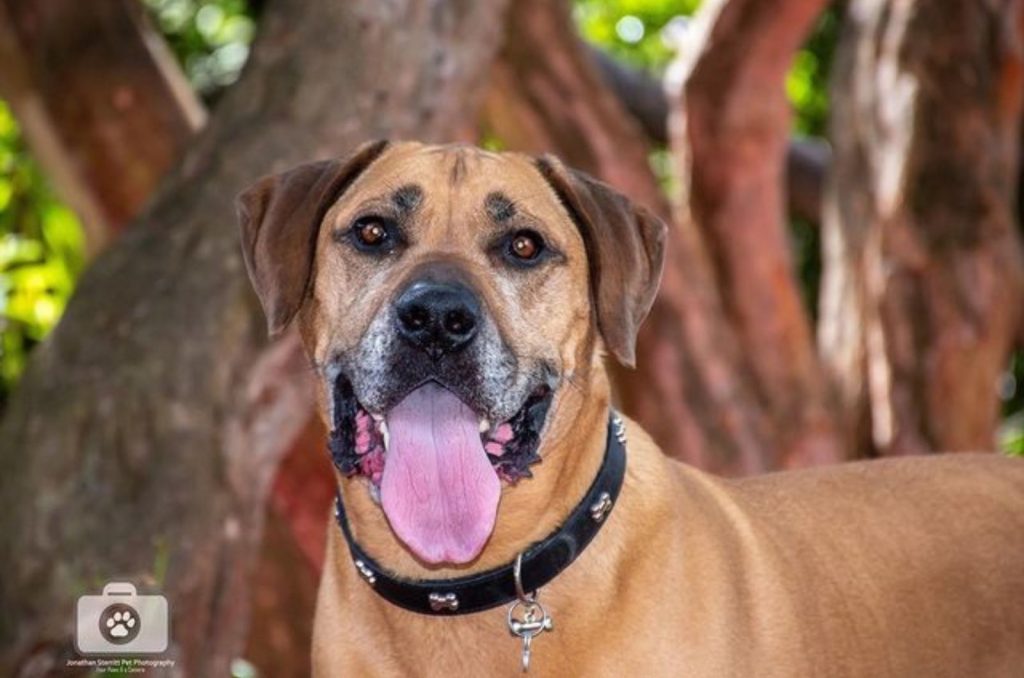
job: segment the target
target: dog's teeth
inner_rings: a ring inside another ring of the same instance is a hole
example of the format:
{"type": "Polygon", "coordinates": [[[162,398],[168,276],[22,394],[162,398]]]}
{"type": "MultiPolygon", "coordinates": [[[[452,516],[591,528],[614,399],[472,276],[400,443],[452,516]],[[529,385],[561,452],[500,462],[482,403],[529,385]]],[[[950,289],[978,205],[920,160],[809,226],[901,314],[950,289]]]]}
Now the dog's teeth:
{"type": "Polygon", "coordinates": [[[383,414],[374,413],[370,413],[371,418],[376,422],[380,423],[384,421],[384,419],[385,419],[383,414]]]}
{"type": "Polygon", "coordinates": [[[386,421],[382,420],[379,423],[379,431],[382,437],[385,450],[386,452],[389,447],[389,430],[386,421]]]}
{"type": "Polygon", "coordinates": [[[479,433],[486,433],[491,427],[490,422],[485,418],[481,416],[479,423],[479,433]]]}

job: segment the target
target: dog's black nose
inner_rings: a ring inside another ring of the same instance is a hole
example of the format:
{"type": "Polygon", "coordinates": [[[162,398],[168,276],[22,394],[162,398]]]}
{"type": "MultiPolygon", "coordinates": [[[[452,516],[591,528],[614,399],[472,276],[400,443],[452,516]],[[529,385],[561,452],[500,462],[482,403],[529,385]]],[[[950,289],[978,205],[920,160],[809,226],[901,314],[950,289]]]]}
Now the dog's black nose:
{"type": "Polygon", "coordinates": [[[458,282],[428,281],[416,281],[403,291],[395,303],[398,333],[405,339],[426,352],[435,360],[445,355],[459,351],[469,344],[476,335],[480,317],[480,304],[476,295],[464,285],[458,282]]]}

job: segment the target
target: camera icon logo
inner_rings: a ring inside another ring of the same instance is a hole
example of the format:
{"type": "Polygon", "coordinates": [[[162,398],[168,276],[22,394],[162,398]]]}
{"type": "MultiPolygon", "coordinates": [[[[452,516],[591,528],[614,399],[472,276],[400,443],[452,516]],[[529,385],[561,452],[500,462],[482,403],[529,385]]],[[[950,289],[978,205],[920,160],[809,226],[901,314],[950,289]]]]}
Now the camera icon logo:
{"type": "Polygon", "coordinates": [[[160,653],[167,650],[169,635],[169,613],[166,597],[159,595],[138,595],[133,584],[122,582],[110,582],[104,587],[101,595],[86,595],[78,598],[76,621],[76,647],[81,654],[141,654],[160,653]]]}

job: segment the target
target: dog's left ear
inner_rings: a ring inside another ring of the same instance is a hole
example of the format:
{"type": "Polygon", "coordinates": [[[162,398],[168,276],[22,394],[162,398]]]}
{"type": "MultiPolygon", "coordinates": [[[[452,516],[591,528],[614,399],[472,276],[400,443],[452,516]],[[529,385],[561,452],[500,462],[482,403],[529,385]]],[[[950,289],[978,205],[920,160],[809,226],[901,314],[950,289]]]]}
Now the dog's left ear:
{"type": "Polygon", "coordinates": [[[320,225],[327,211],[360,174],[382,154],[388,145],[387,141],[366,142],[346,159],[308,163],[276,175],[265,177],[243,191],[236,199],[236,210],[241,230],[242,252],[251,281],[266,314],[269,334],[273,337],[285,329],[299,310],[307,293],[320,225]]]}
{"type": "Polygon", "coordinates": [[[579,229],[585,244],[589,264],[591,288],[596,310],[598,326],[606,346],[621,364],[630,367],[635,366],[635,346],[637,333],[652,304],[659,285],[664,261],[664,251],[667,228],[663,222],[645,209],[634,205],[624,196],[605,184],[583,173],[566,167],[554,156],[546,155],[535,161],[539,171],[553,188],[579,229]]]}

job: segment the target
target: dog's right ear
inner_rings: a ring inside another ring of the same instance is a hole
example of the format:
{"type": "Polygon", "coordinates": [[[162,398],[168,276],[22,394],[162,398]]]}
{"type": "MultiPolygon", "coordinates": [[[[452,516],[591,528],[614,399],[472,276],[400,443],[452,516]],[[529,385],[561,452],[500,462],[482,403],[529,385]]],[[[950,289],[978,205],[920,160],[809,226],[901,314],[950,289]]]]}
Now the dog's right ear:
{"type": "Polygon", "coordinates": [[[366,142],[347,158],[304,164],[279,174],[265,177],[243,191],[236,199],[236,209],[241,231],[242,251],[248,274],[266,315],[270,336],[276,336],[289,325],[303,303],[309,286],[316,243],[321,223],[327,211],[360,174],[368,168],[387,149],[388,141],[366,142]]]}
{"type": "Polygon", "coordinates": [[[635,366],[635,348],[637,333],[653,302],[658,288],[664,263],[667,227],[661,220],[647,210],[633,204],[626,197],[607,185],[583,173],[566,167],[555,157],[546,155],[536,160],[536,167],[552,188],[578,228],[586,249],[597,324],[607,348],[623,366],[635,366]]]}

